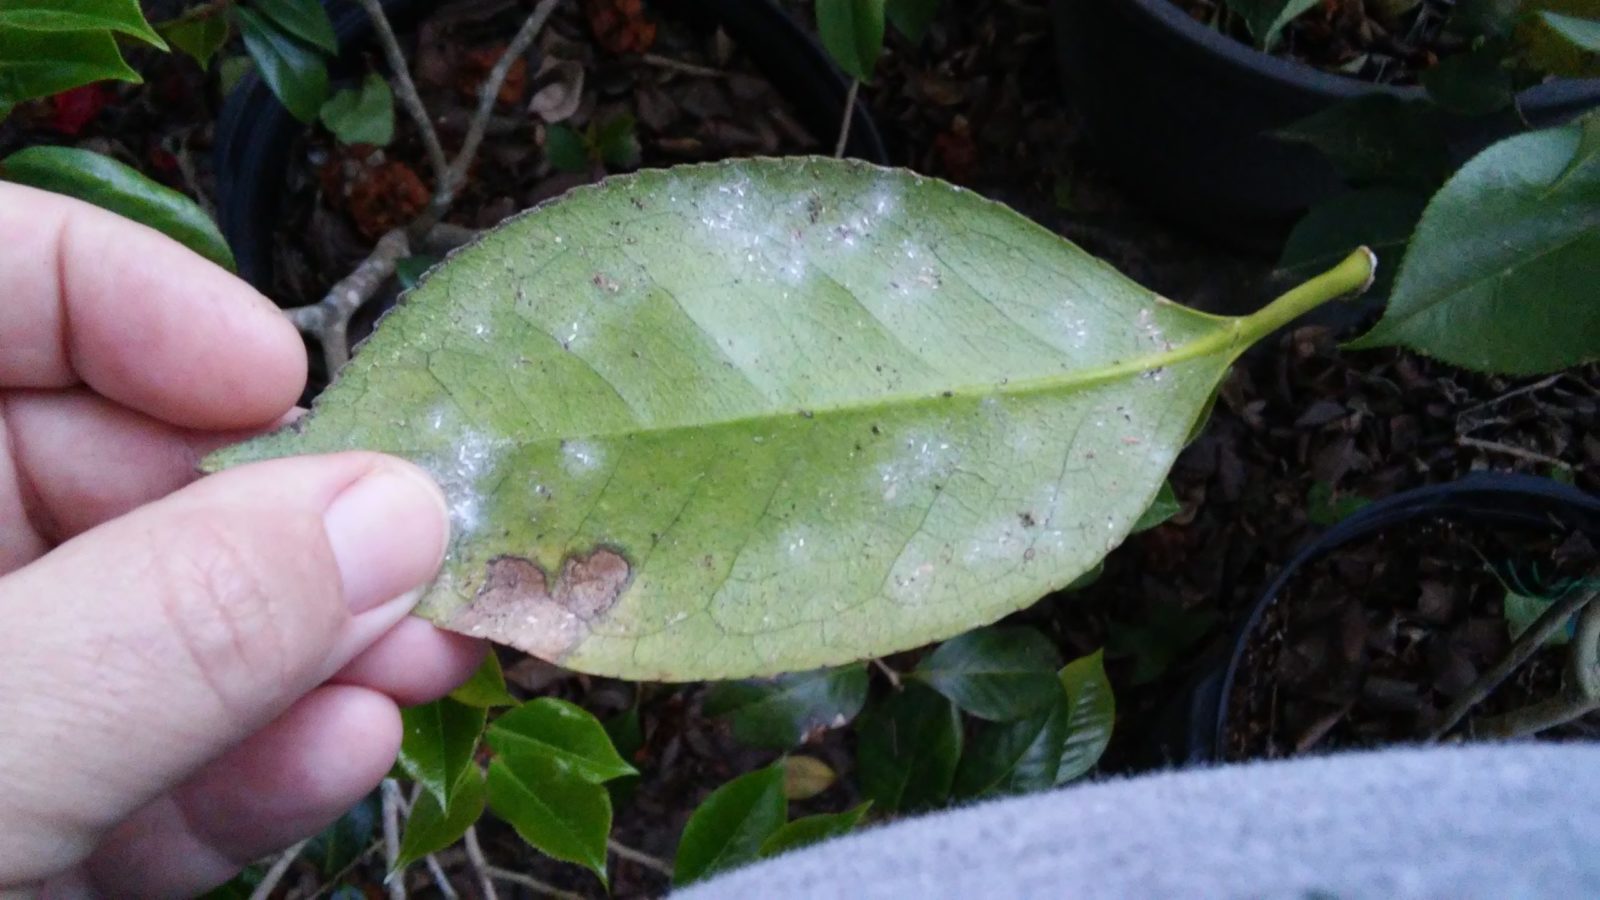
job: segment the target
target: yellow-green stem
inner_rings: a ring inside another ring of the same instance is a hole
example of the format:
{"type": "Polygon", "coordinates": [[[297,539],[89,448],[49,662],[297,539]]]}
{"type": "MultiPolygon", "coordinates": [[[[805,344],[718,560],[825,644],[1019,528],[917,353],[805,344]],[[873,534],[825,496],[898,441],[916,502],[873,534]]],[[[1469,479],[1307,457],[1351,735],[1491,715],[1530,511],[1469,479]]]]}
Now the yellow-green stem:
{"type": "Polygon", "coordinates": [[[1376,272],[1377,258],[1369,248],[1361,246],[1335,267],[1301,284],[1282,295],[1260,310],[1239,320],[1240,347],[1247,347],[1310,310],[1339,297],[1362,292],[1371,285],[1376,272]]]}

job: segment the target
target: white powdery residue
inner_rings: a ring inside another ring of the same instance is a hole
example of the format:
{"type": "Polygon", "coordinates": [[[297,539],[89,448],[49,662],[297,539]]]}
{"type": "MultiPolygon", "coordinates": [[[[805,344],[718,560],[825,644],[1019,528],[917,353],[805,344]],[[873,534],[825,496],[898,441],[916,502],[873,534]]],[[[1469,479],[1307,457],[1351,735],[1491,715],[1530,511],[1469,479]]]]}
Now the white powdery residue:
{"type": "Polygon", "coordinates": [[[493,438],[482,431],[455,426],[454,417],[437,408],[429,415],[429,425],[433,431],[453,435],[448,451],[422,459],[421,463],[438,482],[446,497],[455,534],[459,536],[477,533],[484,525],[485,491],[493,479],[508,442],[493,438]]]}
{"type": "Polygon", "coordinates": [[[963,551],[963,561],[970,566],[988,562],[1020,559],[1030,544],[1029,528],[1033,525],[1033,514],[1026,512],[1022,514],[1007,514],[990,521],[978,529],[967,542],[963,551]]]}
{"type": "Polygon", "coordinates": [[[563,442],[561,448],[564,468],[568,474],[575,477],[590,474],[600,467],[604,460],[604,450],[599,446],[587,440],[569,440],[563,442]]]}
{"type": "Polygon", "coordinates": [[[1137,319],[1137,325],[1143,337],[1160,350],[1169,350],[1174,349],[1172,343],[1166,339],[1164,333],[1157,322],[1154,310],[1150,308],[1143,308],[1139,313],[1137,319]]]}
{"type": "Polygon", "coordinates": [[[936,585],[937,566],[931,561],[912,561],[903,556],[900,561],[895,565],[885,586],[888,597],[897,602],[907,604],[919,603],[925,600],[936,585]]]}
{"type": "Polygon", "coordinates": [[[807,264],[801,235],[785,217],[754,208],[745,199],[749,182],[744,177],[705,188],[692,202],[698,214],[699,229],[691,229],[690,236],[698,239],[698,250],[736,264],[746,277],[798,285],[804,280],[807,264]]]}
{"type": "Polygon", "coordinates": [[[798,526],[789,528],[779,536],[779,549],[791,562],[801,562],[807,559],[814,548],[814,541],[808,544],[809,535],[807,529],[798,526]]]}
{"type": "Polygon", "coordinates": [[[956,461],[957,452],[943,436],[913,435],[902,442],[899,451],[890,459],[880,464],[876,469],[877,485],[884,501],[898,505],[916,501],[923,491],[950,474],[956,461]]]}

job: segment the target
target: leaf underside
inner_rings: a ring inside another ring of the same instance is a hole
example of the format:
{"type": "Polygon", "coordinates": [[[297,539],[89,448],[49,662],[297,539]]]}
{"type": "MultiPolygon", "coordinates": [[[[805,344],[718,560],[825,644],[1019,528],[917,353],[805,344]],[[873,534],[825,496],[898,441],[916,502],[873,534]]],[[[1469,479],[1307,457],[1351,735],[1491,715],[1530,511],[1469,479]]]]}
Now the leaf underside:
{"type": "Polygon", "coordinates": [[[308,416],[292,428],[222,451],[207,461],[211,469],[277,456],[358,448],[396,453],[428,468],[446,489],[455,521],[447,561],[419,611],[442,626],[511,644],[580,671],[668,682],[812,669],[925,644],[991,621],[1073,581],[1119,543],[1145,510],[1240,343],[1239,320],[1207,316],[1168,302],[1007,208],[936,180],[851,162],[805,158],[690,166],[613,178],[511,219],[433,270],[385,321],[308,416]]]}

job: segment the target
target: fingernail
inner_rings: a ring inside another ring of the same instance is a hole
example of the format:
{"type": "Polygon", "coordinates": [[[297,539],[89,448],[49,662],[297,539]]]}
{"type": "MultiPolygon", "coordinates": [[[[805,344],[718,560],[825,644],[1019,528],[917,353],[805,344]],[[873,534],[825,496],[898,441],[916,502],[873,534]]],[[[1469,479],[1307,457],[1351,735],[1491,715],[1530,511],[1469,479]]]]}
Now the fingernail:
{"type": "Polygon", "coordinates": [[[343,583],[345,599],[352,613],[361,613],[389,601],[431,580],[440,564],[448,537],[448,516],[443,493],[422,470],[399,460],[389,459],[340,493],[324,514],[324,522],[343,583]]]}

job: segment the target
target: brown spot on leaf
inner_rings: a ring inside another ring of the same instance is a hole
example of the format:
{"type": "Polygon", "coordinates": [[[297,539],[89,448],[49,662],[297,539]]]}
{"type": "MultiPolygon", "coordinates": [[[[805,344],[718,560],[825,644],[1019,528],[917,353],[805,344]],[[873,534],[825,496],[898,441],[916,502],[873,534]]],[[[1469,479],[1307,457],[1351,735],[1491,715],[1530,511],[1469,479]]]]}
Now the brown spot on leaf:
{"type": "Polygon", "coordinates": [[[494,557],[486,566],[484,580],[472,602],[454,613],[446,625],[451,629],[513,646],[544,659],[557,663],[586,637],[593,625],[610,611],[630,581],[631,568],[626,558],[609,548],[598,548],[586,555],[569,555],[552,587],[545,571],[529,559],[510,555],[494,557]]]}

